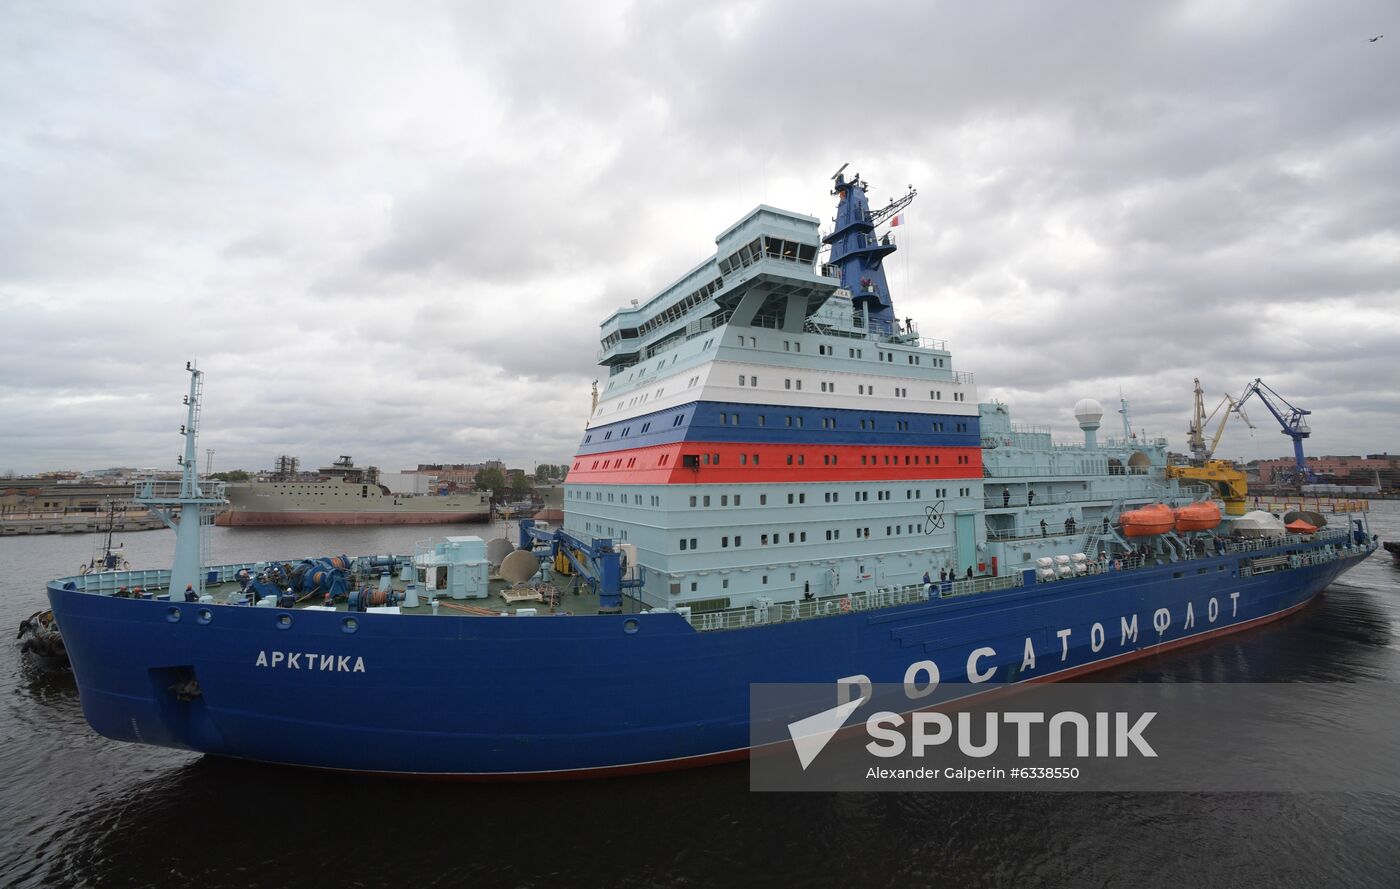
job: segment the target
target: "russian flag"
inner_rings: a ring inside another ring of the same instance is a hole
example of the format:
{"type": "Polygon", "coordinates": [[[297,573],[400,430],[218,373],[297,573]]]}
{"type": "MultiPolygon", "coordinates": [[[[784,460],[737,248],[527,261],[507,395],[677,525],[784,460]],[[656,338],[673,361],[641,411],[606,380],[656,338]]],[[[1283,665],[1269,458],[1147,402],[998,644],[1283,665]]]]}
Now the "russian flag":
{"type": "Polygon", "coordinates": [[[889,223],[891,227],[896,227],[905,224],[906,220],[905,214],[901,213],[892,217],[889,223]]]}

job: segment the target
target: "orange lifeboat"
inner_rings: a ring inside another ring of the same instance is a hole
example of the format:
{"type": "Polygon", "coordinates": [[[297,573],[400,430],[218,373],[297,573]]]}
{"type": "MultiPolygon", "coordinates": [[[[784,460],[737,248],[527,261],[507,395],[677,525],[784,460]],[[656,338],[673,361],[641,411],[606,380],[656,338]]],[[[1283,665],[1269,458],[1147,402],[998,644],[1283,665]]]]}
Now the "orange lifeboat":
{"type": "Polygon", "coordinates": [[[1214,502],[1207,501],[1187,505],[1174,510],[1175,522],[1175,528],[1179,531],[1199,531],[1213,529],[1221,523],[1222,517],[1219,509],[1214,502]]]}
{"type": "Polygon", "coordinates": [[[1120,523],[1124,537],[1148,537],[1165,533],[1173,530],[1175,519],[1172,509],[1164,504],[1155,504],[1138,509],[1125,512],[1120,516],[1120,523]]]}

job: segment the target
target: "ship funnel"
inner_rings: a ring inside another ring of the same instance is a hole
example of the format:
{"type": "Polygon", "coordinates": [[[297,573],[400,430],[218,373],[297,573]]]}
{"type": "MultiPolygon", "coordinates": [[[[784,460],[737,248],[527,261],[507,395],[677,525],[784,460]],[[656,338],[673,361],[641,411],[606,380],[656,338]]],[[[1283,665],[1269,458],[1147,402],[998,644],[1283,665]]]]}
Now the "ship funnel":
{"type": "Polygon", "coordinates": [[[1090,398],[1082,399],[1074,405],[1074,414],[1081,429],[1084,433],[1086,450],[1097,450],[1096,433],[1099,428],[1104,411],[1103,407],[1097,400],[1090,398]]]}

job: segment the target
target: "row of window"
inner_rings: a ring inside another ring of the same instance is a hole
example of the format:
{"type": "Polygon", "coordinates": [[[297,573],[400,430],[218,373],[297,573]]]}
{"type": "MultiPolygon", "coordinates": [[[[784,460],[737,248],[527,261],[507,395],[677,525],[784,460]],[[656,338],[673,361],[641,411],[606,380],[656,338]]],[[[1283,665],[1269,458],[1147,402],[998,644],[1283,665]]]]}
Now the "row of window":
{"type": "MultiPolygon", "coordinates": [[[[598,491],[596,492],[585,490],[581,498],[578,491],[566,491],[567,496],[571,499],[581,499],[590,501],[604,502],[606,493],[606,502],[619,502],[624,504],[628,503],[628,494],[624,493],[598,491]]],[[[649,495],[649,505],[658,507],[662,504],[659,495],[649,495]]],[[[632,505],[643,505],[643,498],[641,494],[632,494],[632,505]]]]}
{"type": "MultiPolygon", "coordinates": [[[[721,412],[718,416],[720,425],[743,425],[741,413],[721,412]]],[[[859,419],[859,429],[863,431],[878,431],[878,424],[875,417],[859,419]]],[[[804,418],[800,415],[784,417],[784,426],[788,428],[804,428],[804,418]]],[[[603,441],[612,440],[615,431],[619,439],[627,437],[632,429],[628,425],[620,430],[609,430],[604,433],[603,441]]],[[[911,420],[896,418],[894,431],[907,432],[912,430],[911,420]]],[[[823,429],[838,429],[839,425],[836,417],[821,418],[823,429]]],[[[947,422],[939,420],[930,422],[930,431],[937,433],[946,431],[947,422]]],[[[969,422],[965,421],[953,422],[953,432],[966,433],[969,428],[969,422]]],[[[678,427],[685,421],[686,415],[683,411],[673,417],[673,428],[678,427]]],[[[766,427],[766,414],[754,415],[758,427],[766,427]]],[[[650,429],[651,421],[642,424],[638,434],[646,434],[650,429]]],[[[585,436],[583,444],[590,444],[593,438],[593,432],[585,436]]]]}
{"type": "MultiPolygon", "coordinates": [[[[716,493],[718,494],[689,495],[689,508],[706,508],[716,505],[723,507],[742,506],[742,494],[716,493]]],[[[580,491],[571,489],[566,492],[567,498],[591,501],[628,503],[628,493],[584,490],[580,491]]],[[[805,492],[788,492],[786,496],[786,503],[790,505],[805,504],[805,492]]],[[[840,503],[840,490],[823,491],[824,503],[840,503]]],[[[874,490],[877,502],[891,501],[893,491],[888,489],[874,490]]],[[[869,502],[871,490],[858,490],[852,493],[855,502],[869,502]]],[[[905,489],[906,500],[922,500],[922,488],[905,489]]],[[[948,488],[934,488],[933,496],[940,499],[948,497],[948,488]]],[[[651,506],[658,507],[662,504],[660,495],[647,495],[651,506]]],[[[630,502],[634,505],[643,505],[643,495],[634,493],[630,502]]],[[[971,496],[971,487],[960,487],[957,496],[964,497],[971,496]]],[[[763,506],[768,504],[768,493],[760,493],[758,497],[758,505],[763,506]]]]}
{"type": "MultiPolygon", "coordinates": [[[[758,386],[757,377],[753,375],[739,374],[737,378],[739,387],[754,387],[758,386]]],[[[784,390],[802,391],[803,381],[799,378],[784,378],[784,390]]],[[[872,384],[857,384],[857,394],[872,396],[876,395],[876,387],[872,384]]],[[[835,382],[820,381],[820,391],[827,393],[833,393],[837,391],[835,382]]],[[[908,398],[908,387],[894,387],[893,392],[894,397],[908,398]]],[[[930,400],[942,400],[941,390],[929,390],[929,396],[930,400]]],[[[952,401],[965,402],[965,393],[958,391],[953,393],[952,401]]]]}
{"type": "MultiPolygon", "coordinates": [[[[903,455],[902,463],[899,454],[890,455],[862,454],[859,461],[861,466],[894,465],[941,465],[941,454],[903,455]]],[[[629,468],[635,468],[637,456],[595,459],[591,462],[590,471],[629,468]]],[[[720,465],[720,453],[705,453],[684,455],[691,460],[684,461],[684,465],[695,467],[715,465],[720,465]]],[[[760,454],[739,453],[739,465],[760,465],[760,454]]],[[[786,454],[786,465],[805,466],[805,453],[786,454]]],[[[823,453],[823,466],[839,466],[839,454],[823,453]]],[[[970,455],[956,455],[956,465],[970,465],[970,455]]],[[[657,467],[669,465],[670,453],[658,457],[657,467]]],[[[576,460],[571,469],[578,470],[583,460],[576,460]]]]}
{"type": "Polygon", "coordinates": [[[645,338],[648,333],[659,327],[678,319],[708,300],[723,284],[722,278],[716,278],[642,323],[637,329],[638,337],[645,338]]]}
{"type": "Polygon", "coordinates": [[[727,274],[750,265],[764,258],[771,259],[784,260],[811,267],[815,261],[818,247],[809,244],[766,236],[755,239],[728,256],[720,259],[718,264],[722,273],[727,274]]]}
{"type": "MultiPolygon", "coordinates": [[[[648,360],[660,351],[670,350],[674,336],[648,348],[648,360]]],[[[738,336],[738,346],[758,347],[758,337],[742,335],[738,336]]],[[[784,351],[801,353],[801,341],[784,340],[784,351]]],[[[606,350],[617,344],[623,336],[615,332],[602,342],[606,350]]],[[[642,378],[647,372],[645,368],[639,368],[627,376],[627,382],[642,378]]],[[[834,356],[834,347],[819,343],[819,354],[834,356]]],[[[930,361],[932,366],[941,368],[947,366],[944,358],[932,357],[930,361]]],[[[909,354],[907,358],[910,365],[921,365],[921,355],[909,354]]],[[[631,406],[648,400],[649,395],[637,395],[630,401],[631,406]]],[[[849,348],[849,357],[861,358],[862,349],[849,348]]],[[[880,360],[893,362],[893,353],[880,352],[880,360]]],[[[667,366],[668,361],[664,358],[658,362],[655,369],[658,373],[667,366]]],[[[713,344],[713,337],[703,343],[700,351],[708,350],[713,344]]],[[[687,387],[694,387],[700,379],[698,375],[690,378],[687,387]]],[[[824,384],[823,391],[836,391],[833,384],[824,384]]],[[[619,375],[626,365],[614,368],[614,376],[619,375]]],[[[664,395],[664,386],[654,393],[655,398],[664,395]]],[[[618,383],[614,380],[609,382],[607,389],[611,391],[618,383]]],[[[669,362],[673,366],[679,356],[672,355],[669,362]]],[[[624,407],[624,402],[618,402],[618,409],[624,407]]],[[[742,378],[739,385],[744,385],[742,378]]]]}
{"type": "MultiPolygon", "coordinates": [[[[900,454],[861,454],[861,466],[937,466],[942,464],[942,454],[904,454],[904,462],[900,463],[900,454]]],[[[606,458],[593,462],[588,471],[598,469],[634,469],[637,464],[636,455],[617,458],[606,458]]],[[[720,466],[720,454],[687,454],[686,466],[720,466]]],[[[787,466],[806,466],[806,454],[787,454],[787,466]]],[[[840,454],[822,454],[822,466],[840,466],[840,454]]],[[[748,466],[751,460],[754,466],[759,465],[759,454],[740,454],[739,465],[748,466]]],[[[972,466],[972,455],[958,454],[958,466],[972,466]]],[[[662,454],[657,460],[657,466],[664,466],[671,462],[671,454],[662,454]]],[[[574,469],[581,465],[582,461],[574,461],[574,469]]]]}
{"type": "MultiPolygon", "coordinates": [[[[615,531],[613,526],[606,527],[606,537],[620,541],[626,541],[628,538],[628,532],[625,527],[619,531],[615,531]]],[[[603,524],[599,523],[585,522],[585,529],[588,533],[599,536],[603,536],[605,534],[603,524]]]]}
{"type": "MultiPolygon", "coordinates": [[[[923,532],[923,525],[916,519],[907,525],[902,523],[885,526],[885,537],[912,535],[923,532]]],[[[742,535],[720,535],[720,549],[742,548],[742,535]]],[[[778,532],[760,534],[760,546],[783,545],[783,534],[778,532]]],[[[694,551],[699,549],[698,538],[692,537],[686,538],[678,538],[678,547],[680,551],[694,551]]],[[[807,531],[791,531],[786,533],[786,543],[793,544],[807,542],[807,531]]],[[[837,541],[841,539],[841,528],[828,528],[824,530],[825,541],[837,541]]],[[[854,528],[854,534],[857,539],[868,539],[872,536],[870,526],[854,528]]]]}

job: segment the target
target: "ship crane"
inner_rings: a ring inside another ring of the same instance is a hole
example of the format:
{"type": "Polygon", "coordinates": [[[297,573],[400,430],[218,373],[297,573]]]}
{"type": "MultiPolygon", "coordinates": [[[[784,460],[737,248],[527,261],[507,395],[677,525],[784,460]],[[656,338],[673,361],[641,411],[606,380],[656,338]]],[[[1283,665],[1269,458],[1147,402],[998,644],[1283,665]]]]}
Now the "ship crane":
{"type": "Polygon", "coordinates": [[[885,207],[871,212],[871,223],[877,226],[911,204],[917,195],[917,191],[911,184],[906,194],[889,202],[885,207]]]}
{"type": "Polygon", "coordinates": [[[1195,413],[1188,430],[1188,442],[1193,465],[1205,465],[1212,457],[1218,446],[1231,414],[1237,414],[1251,429],[1255,428],[1243,411],[1239,403],[1226,393],[1208,416],[1204,412],[1203,392],[1198,378],[1193,380],[1195,387],[1195,413]],[[1211,423],[1223,407],[1225,411],[1209,444],[1205,443],[1205,434],[1211,423]]]}
{"type": "Polygon", "coordinates": [[[1312,433],[1305,418],[1312,412],[1291,404],[1260,379],[1256,377],[1245,389],[1240,398],[1236,401],[1237,409],[1251,397],[1257,396],[1280,424],[1282,433],[1289,436],[1293,443],[1295,463],[1294,470],[1299,483],[1310,483],[1315,481],[1315,475],[1306,465],[1302,441],[1312,433]]]}

